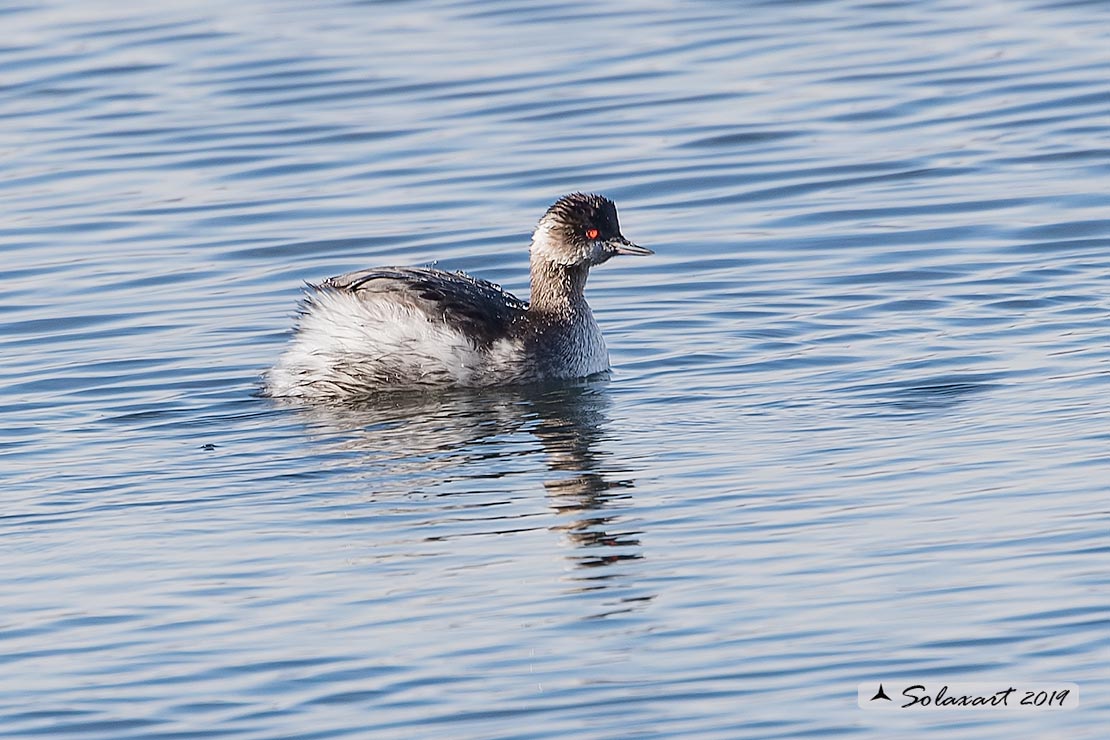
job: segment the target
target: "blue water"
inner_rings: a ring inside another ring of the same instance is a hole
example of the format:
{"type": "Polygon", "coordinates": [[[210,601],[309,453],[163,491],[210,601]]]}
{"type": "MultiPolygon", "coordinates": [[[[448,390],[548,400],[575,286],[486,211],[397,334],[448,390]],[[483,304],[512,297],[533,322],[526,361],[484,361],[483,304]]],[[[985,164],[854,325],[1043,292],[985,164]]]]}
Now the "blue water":
{"type": "Polygon", "coordinates": [[[1110,5],[1090,1],[868,2],[557,1],[259,2],[53,0],[0,7],[0,476],[0,736],[70,738],[776,738],[821,737],[1101,738],[1110,724],[1110,505],[1110,5]],[[374,264],[429,264],[468,271],[527,294],[527,235],[550,201],[569,190],[602,191],[618,202],[624,234],[658,254],[595,269],[588,294],[613,354],[612,379],[543,390],[390,397],[360,409],[296,410],[256,397],[258,375],[282,352],[302,282],[374,264]],[[892,675],[954,681],[1062,681],[1081,686],[1079,710],[1035,713],[874,713],[856,707],[856,684],[892,675]]]}

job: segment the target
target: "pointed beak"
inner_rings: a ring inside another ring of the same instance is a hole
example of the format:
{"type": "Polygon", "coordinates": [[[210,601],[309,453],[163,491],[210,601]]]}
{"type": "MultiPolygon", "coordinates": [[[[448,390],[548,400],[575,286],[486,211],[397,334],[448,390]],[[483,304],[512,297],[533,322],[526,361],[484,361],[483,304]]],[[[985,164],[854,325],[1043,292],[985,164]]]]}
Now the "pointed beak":
{"type": "Polygon", "coordinates": [[[618,236],[608,240],[607,245],[614,255],[628,255],[645,256],[655,254],[652,250],[635,244],[629,241],[622,236],[618,236]]]}

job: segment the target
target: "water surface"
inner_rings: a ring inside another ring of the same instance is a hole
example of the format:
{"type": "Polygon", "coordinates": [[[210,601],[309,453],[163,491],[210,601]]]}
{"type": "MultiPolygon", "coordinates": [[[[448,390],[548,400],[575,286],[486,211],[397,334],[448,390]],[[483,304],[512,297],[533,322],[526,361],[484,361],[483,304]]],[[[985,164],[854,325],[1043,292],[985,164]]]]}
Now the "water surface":
{"type": "Polygon", "coordinates": [[[4,8],[0,63],[0,324],[2,518],[0,736],[82,738],[599,737],[1101,737],[1108,722],[1108,527],[1110,339],[1110,14],[1104,4],[1079,2],[608,2],[165,2],[151,5],[59,0],[4,8]],[[613,378],[560,387],[383,398],[355,409],[296,409],[258,398],[257,377],[282,351],[302,282],[374,264],[430,264],[469,271],[526,294],[528,233],[549,202],[569,190],[603,191],[619,204],[624,234],[658,254],[595,269],[588,294],[612,350],[613,378]],[[1072,681],[1083,693],[1077,712],[880,715],[856,707],[856,683],[889,675],[960,681],[1072,681]]]}

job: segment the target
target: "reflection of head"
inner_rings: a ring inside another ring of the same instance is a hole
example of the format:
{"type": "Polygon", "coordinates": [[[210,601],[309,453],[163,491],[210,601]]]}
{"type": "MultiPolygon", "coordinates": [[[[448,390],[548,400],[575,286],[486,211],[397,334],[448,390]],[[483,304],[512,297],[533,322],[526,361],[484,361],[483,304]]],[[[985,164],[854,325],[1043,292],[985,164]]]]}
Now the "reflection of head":
{"type": "Polygon", "coordinates": [[[609,397],[605,393],[586,385],[559,389],[535,400],[539,422],[533,431],[541,441],[547,454],[550,474],[544,483],[552,508],[571,519],[558,527],[582,552],[573,557],[580,567],[593,567],[641,557],[635,532],[618,533],[611,531],[614,518],[600,513],[613,501],[629,497],[633,482],[628,480],[611,480],[605,468],[604,450],[599,449],[607,438],[609,397]]]}

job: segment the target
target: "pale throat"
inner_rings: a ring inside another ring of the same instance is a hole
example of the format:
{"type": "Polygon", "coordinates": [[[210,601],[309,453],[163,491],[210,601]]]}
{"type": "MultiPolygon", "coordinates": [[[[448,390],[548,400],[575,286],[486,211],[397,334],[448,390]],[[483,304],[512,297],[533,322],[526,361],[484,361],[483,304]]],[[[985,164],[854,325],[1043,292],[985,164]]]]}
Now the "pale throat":
{"type": "Polygon", "coordinates": [[[530,303],[534,310],[541,312],[556,312],[562,314],[574,314],[583,310],[588,311],[584,295],[584,289],[590,265],[582,263],[566,263],[566,247],[561,244],[555,244],[550,231],[540,226],[534,235],[530,255],[530,268],[531,286],[530,303]]]}

